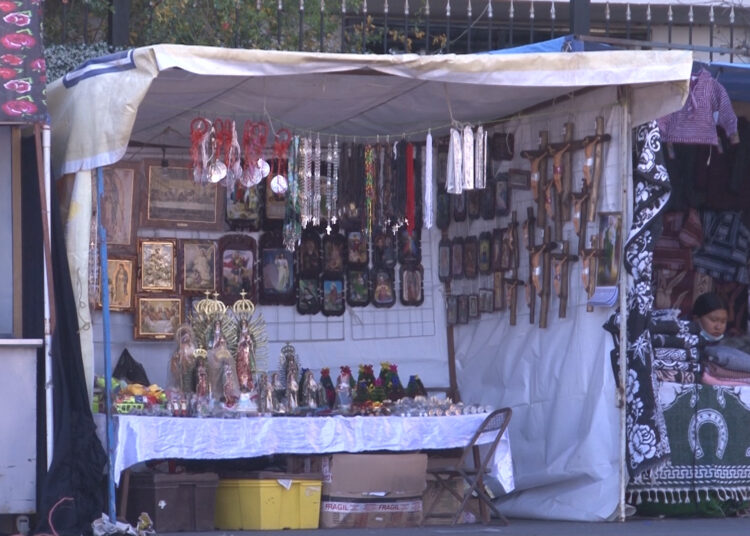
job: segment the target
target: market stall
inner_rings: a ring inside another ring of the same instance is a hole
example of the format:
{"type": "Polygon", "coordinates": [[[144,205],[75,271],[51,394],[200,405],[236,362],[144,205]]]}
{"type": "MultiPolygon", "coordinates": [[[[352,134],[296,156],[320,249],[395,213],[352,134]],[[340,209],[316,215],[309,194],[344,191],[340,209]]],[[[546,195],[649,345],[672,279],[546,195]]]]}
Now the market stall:
{"type": "MultiPolygon", "coordinates": [[[[523,312],[523,298],[518,298],[514,312],[483,302],[481,321],[479,297],[495,286],[484,267],[480,277],[454,278],[443,288],[440,241],[449,238],[465,242],[477,235],[477,258],[481,232],[529,220],[527,209],[543,210],[532,190],[533,162],[521,152],[539,150],[538,133],[547,130],[550,144],[560,143],[563,124],[576,122],[575,140],[598,135],[599,193],[591,214],[619,212],[621,229],[629,220],[627,197],[631,126],[680,108],[692,59],[682,52],[617,52],[419,57],[411,55],[385,57],[248,51],[160,45],[93,62],[49,86],[53,125],[54,175],[73,174],[67,223],[69,257],[76,284],[84,361],[93,386],[93,370],[100,373],[110,341],[94,335],[90,310],[89,281],[92,169],[130,162],[139,180],[148,180],[168,165],[146,163],[143,157],[189,160],[196,118],[228,118],[266,123],[276,135],[285,127],[304,142],[343,143],[389,147],[396,142],[419,144],[414,158],[426,188],[414,187],[404,209],[422,207],[422,217],[405,209],[401,224],[416,241],[402,240],[400,281],[379,301],[360,309],[355,298],[338,314],[302,316],[298,296],[262,286],[258,307],[268,326],[268,363],[275,365],[276,346],[293,339],[304,367],[315,369],[389,360],[406,376],[419,375],[427,386],[449,387],[452,341],[442,326],[459,322],[451,318],[451,297],[466,296],[466,324],[455,329],[456,379],[463,401],[514,408],[510,434],[519,455],[514,461],[518,492],[506,506],[509,514],[576,519],[607,519],[618,506],[621,464],[614,383],[608,366],[606,336],[601,329],[607,310],[587,311],[590,293],[580,282],[583,262],[572,265],[566,315],[547,314],[547,326],[535,326],[541,318],[523,312]],[[441,191],[437,185],[447,182],[447,152],[437,141],[459,128],[477,139],[512,133],[516,149],[490,172],[494,201],[499,190],[494,172],[505,174],[511,195],[504,215],[496,202],[491,218],[456,219],[441,229],[441,191]],[[430,158],[424,141],[431,137],[435,144],[430,158]]],[[[162,381],[176,343],[153,340],[134,344],[129,330],[172,336],[177,329],[123,314],[113,316],[112,348],[148,351],[147,372],[162,381]]],[[[151,241],[148,247],[176,247],[176,240],[222,239],[224,232],[210,217],[196,226],[171,220],[165,203],[161,215],[148,214],[131,238],[151,241]]],[[[155,306],[182,306],[180,292],[166,284],[166,294],[149,294],[140,275],[142,298],[169,300],[155,306]]],[[[558,227],[565,241],[581,240],[580,228],[571,221],[558,227]]],[[[583,170],[588,154],[583,147],[573,154],[573,168],[583,170]]],[[[533,256],[525,254],[512,270],[528,271],[533,256]]],[[[534,247],[552,242],[540,224],[534,247]]],[[[278,284],[285,255],[272,260],[278,284]]],[[[243,251],[255,247],[247,241],[221,250],[243,251]]],[[[558,297],[546,300],[546,311],[558,311],[558,297]]],[[[254,238],[265,252],[262,234],[238,233],[254,238]]],[[[570,191],[580,193],[580,176],[570,191]]],[[[331,236],[321,229],[320,240],[331,236]]],[[[269,249],[284,249],[276,242],[269,249]]]]}

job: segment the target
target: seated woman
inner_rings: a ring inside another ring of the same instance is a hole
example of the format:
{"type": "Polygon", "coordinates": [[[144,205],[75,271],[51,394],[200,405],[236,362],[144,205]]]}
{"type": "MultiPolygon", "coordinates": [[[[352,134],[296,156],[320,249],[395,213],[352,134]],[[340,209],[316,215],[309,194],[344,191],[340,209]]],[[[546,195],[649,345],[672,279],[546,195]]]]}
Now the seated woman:
{"type": "Polygon", "coordinates": [[[728,318],[728,309],[724,300],[716,293],[709,292],[700,295],[694,302],[692,313],[693,319],[700,327],[700,336],[707,344],[719,342],[723,338],[726,330],[728,318]]]}

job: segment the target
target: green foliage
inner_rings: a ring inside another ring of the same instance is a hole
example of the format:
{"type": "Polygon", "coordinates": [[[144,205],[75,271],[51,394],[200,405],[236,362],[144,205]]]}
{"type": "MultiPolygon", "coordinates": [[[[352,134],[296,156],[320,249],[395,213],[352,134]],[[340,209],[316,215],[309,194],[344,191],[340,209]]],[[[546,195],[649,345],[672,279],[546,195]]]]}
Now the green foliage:
{"type": "Polygon", "coordinates": [[[77,44],[49,45],[45,47],[45,55],[47,70],[47,76],[50,81],[58,79],[66,73],[80,65],[89,59],[99,57],[110,53],[115,50],[110,50],[106,42],[97,42],[89,44],[77,44]]]}

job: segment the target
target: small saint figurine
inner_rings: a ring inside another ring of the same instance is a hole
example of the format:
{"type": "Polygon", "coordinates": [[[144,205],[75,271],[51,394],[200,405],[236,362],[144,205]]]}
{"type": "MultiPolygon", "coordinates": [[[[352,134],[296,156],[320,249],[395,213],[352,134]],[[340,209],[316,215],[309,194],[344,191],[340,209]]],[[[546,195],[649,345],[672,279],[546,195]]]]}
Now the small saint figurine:
{"type": "Polygon", "coordinates": [[[187,325],[183,325],[177,330],[176,337],[178,341],[178,346],[169,361],[169,370],[168,387],[186,393],[193,392],[194,388],[193,379],[195,364],[195,351],[194,338],[192,328],[187,325]]]}

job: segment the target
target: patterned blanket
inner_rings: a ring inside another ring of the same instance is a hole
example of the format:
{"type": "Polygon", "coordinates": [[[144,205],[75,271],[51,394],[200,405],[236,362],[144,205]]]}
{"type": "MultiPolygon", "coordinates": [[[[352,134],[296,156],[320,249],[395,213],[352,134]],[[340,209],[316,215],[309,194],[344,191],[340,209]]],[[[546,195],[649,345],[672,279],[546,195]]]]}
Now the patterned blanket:
{"type": "Polygon", "coordinates": [[[665,464],[643,473],[632,479],[627,489],[628,503],[637,504],[644,502],[682,503],[697,500],[709,500],[709,493],[722,499],[750,500],[750,429],[747,425],[750,420],[750,387],[733,387],[663,383],[659,389],[659,397],[668,433],[671,460],[665,464]]]}

